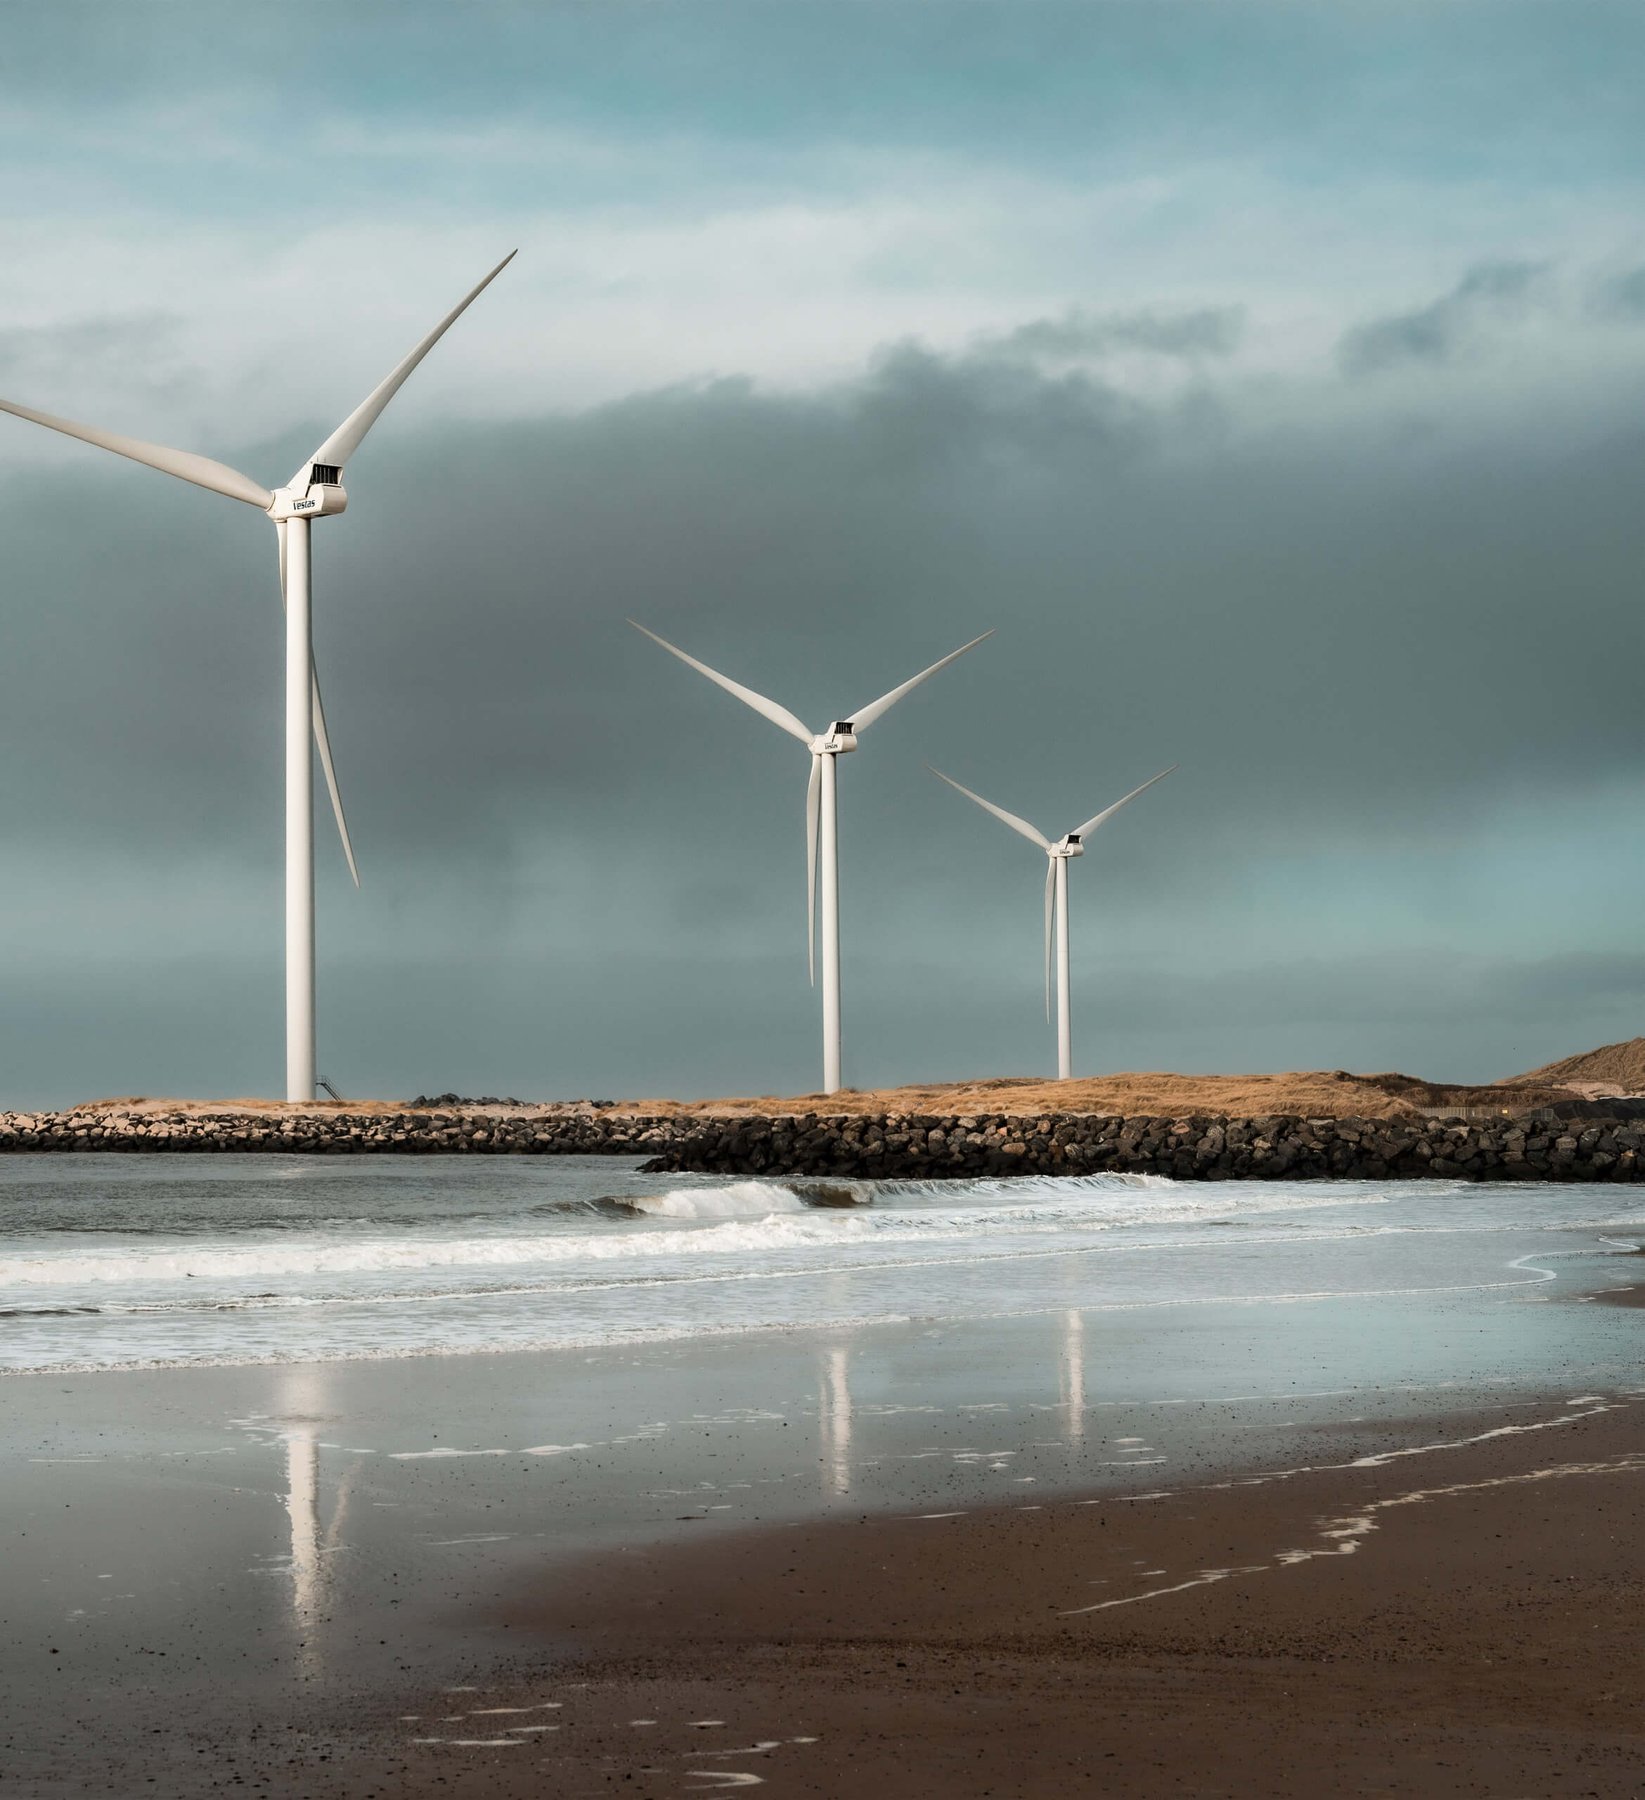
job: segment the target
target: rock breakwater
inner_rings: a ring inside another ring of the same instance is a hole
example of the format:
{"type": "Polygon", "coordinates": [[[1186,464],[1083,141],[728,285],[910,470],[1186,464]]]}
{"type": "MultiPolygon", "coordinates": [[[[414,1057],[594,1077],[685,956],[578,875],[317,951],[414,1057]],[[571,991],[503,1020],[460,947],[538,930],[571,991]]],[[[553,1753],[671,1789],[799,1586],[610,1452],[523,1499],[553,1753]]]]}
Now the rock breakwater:
{"type": "Polygon", "coordinates": [[[1182,1180],[1443,1178],[1447,1179],[1636,1182],[1645,1168],[1645,1120],[1503,1117],[1495,1120],[1190,1116],[1010,1115],[643,1114],[587,1104],[502,1111],[454,1109],[128,1110],[91,1107],[65,1113],[0,1113],[0,1152],[75,1152],[646,1156],[648,1171],[805,1175],[870,1180],[1105,1173],[1152,1174],[1182,1180]]]}
{"type": "Polygon", "coordinates": [[[1496,1122],[1338,1118],[1111,1117],[1060,1115],[1019,1118],[996,1116],[940,1118],[790,1118],[702,1121],[656,1158],[651,1169],[734,1173],[790,1173],[865,1178],[930,1178],[1041,1174],[1127,1173],[1164,1176],[1179,1180],[1444,1178],[1477,1180],[1636,1181],[1645,1167],[1645,1121],[1575,1123],[1506,1119],[1496,1122]]]}
{"type": "Polygon", "coordinates": [[[207,1110],[195,1107],[173,1111],[87,1108],[67,1112],[0,1114],[0,1151],[347,1154],[645,1154],[672,1143],[682,1122],[677,1118],[608,1114],[574,1108],[489,1110],[479,1101],[471,1107],[447,1109],[377,1108],[371,1110],[278,1108],[207,1110]]]}

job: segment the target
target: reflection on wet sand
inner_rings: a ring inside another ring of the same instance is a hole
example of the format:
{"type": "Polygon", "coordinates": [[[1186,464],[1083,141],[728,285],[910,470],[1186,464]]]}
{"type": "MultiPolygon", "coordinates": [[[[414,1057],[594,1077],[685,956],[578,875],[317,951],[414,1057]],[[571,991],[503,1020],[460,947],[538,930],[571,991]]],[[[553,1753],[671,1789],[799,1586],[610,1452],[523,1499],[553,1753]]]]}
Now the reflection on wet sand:
{"type": "Polygon", "coordinates": [[[339,1482],[328,1527],[322,1527],[320,1495],[320,1446],[317,1434],[325,1403],[323,1374],[317,1370],[307,1370],[289,1375],[282,1384],[281,1406],[286,1454],[286,1505],[290,1538],[291,1603],[298,1672],[303,1680],[319,1679],[323,1672],[320,1644],[323,1611],[330,1585],[329,1558],[338,1549],[356,1463],[339,1482]]]}
{"type": "Polygon", "coordinates": [[[1077,1443],[1083,1439],[1085,1400],[1084,1341],[1083,1315],[1078,1309],[1069,1309],[1064,1316],[1062,1343],[1061,1389],[1065,1434],[1070,1443],[1077,1443]]]}
{"type": "Polygon", "coordinates": [[[824,1472],[824,1492],[837,1495],[849,1492],[852,1424],[852,1405],[849,1384],[849,1351],[843,1345],[826,1350],[822,1362],[818,1415],[821,1458],[824,1472]]]}
{"type": "Polygon", "coordinates": [[[290,1524],[292,1591],[292,1608],[300,1672],[307,1678],[320,1674],[317,1641],[318,1612],[321,1578],[318,1503],[318,1450],[312,1427],[293,1427],[287,1434],[287,1488],[286,1503],[290,1524]]]}

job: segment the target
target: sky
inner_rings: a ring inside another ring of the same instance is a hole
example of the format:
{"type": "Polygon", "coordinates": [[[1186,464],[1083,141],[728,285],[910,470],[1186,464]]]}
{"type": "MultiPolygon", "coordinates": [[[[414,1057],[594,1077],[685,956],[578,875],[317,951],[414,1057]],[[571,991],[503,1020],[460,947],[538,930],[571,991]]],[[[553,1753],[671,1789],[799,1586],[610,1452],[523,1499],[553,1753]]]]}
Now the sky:
{"type": "MultiPolygon", "coordinates": [[[[1391,1069],[1487,1080],[1645,1029],[1645,746],[1637,698],[1645,540],[1645,148],[1637,102],[1645,18],[1633,4],[1199,0],[602,0],[600,5],[340,3],[310,12],[62,0],[9,17],[0,52],[0,396],[217,457],[275,486],[502,254],[519,256],[419,369],[348,464],[349,513],[314,526],[316,647],[363,886],[353,891],[321,800],[318,1065],[345,1096],[484,1092],[542,1098],[809,1091],[820,1078],[820,1009],[805,975],[804,750],[628,628],[633,617],[822,727],[984,629],[996,634],[878,722],[840,767],[846,1080],[857,1087],[1054,1069],[1041,988],[1041,857],[928,774],[928,762],[1056,836],[1171,762],[1181,769],[1103,829],[1071,872],[1076,1070],[1391,1069]]],[[[0,1107],[134,1093],[277,1094],[283,1081],[281,627],[272,530],[251,509],[0,416],[0,1107]]]]}

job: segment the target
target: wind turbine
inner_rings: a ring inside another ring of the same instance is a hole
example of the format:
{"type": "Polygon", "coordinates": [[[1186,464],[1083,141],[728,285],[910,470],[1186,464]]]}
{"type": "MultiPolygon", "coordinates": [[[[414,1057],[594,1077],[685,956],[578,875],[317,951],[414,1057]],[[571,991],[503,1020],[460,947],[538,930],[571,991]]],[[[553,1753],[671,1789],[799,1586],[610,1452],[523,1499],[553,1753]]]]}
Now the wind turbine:
{"type": "Polygon", "coordinates": [[[270,491],[239,471],[207,457],[146,442],[0,400],[0,409],[265,511],[277,530],[282,598],[286,616],[285,693],[285,757],[286,1089],[289,1102],[309,1102],[315,1098],[313,806],[311,734],[316,742],[350,874],[358,888],[359,880],[334,769],[312,650],[310,522],[343,513],[347,503],[341,469],[403,383],[453,323],[516,255],[512,251],[426,335],[278,490],[270,491]]]}
{"type": "Polygon", "coordinates": [[[807,746],[811,759],[806,818],[807,839],[808,967],[815,986],[820,844],[820,895],[823,1002],[823,1092],[834,1093],[841,1087],[840,979],[836,783],[836,758],[858,749],[858,735],[915,688],[993,633],[985,632],[855,713],[833,722],[824,733],[815,733],[788,709],[721,674],[631,619],[635,628],[807,746]]]}
{"type": "Polygon", "coordinates": [[[1016,832],[1038,845],[1048,856],[1044,909],[1045,947],[1046,1017],[1051,1020],[1053,936],[1056,950],[1056,1022],[1059,1080],[1072,1078],[1071,1029],[1071,985],[1069,952],[1068,861],[1083,854],[1083,841],[1123,807],[1180,765],[1170,766],[1054,843],[1027,821],[1000,808],[932,767],[931,772],[1016,832]]]}

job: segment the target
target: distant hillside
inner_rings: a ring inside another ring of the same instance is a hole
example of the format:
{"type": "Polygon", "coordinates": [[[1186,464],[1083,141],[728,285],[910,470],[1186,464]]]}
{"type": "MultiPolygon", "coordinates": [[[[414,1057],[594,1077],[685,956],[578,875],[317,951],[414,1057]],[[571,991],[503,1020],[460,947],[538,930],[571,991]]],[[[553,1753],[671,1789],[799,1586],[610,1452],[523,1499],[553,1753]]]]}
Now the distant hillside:
{"type": "Polygon", "coordinates": [[[1563,1059],[1513,1078],[1503,1085],[1538,1085],[1570,1087],[1579,1092],[1601,1092],[1607,1095],[1645,1094],[1645,1037],[1637,1037],[1563,1059]]]}

